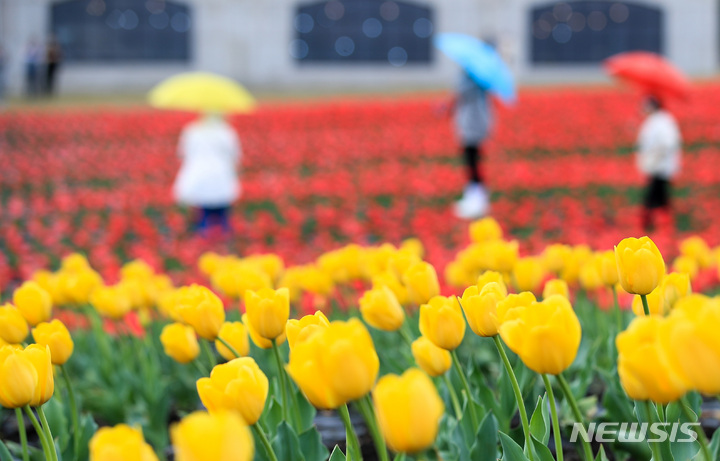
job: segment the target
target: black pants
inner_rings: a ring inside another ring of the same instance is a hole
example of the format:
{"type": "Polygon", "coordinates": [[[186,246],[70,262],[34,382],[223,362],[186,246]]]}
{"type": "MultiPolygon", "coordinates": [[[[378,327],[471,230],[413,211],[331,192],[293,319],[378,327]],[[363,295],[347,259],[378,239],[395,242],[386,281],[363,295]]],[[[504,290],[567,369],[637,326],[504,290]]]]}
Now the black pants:
{"type": "Polygon", "coordinates": [[[58,67],[57,63],[48,63],[46,69],[45,91],[47,95],[51,95],[54,93],[56,76],[57,67],[58,67]]]}
{"type": "Polygon", "coordinates": [[[230,206],[224,207],[202,207],[199,211],[199,218],[195,228],[202,233],[214,224],[220,225],[223,230],[227,232],[230,230],[229,219],[230,206]]]}
{"type": "Polygon", "coordinates": [[[649,177],[649,179],[644,198],[644,207],[648,209],[665,208],[670,206],[670,184],[668,179],[656,176],[649,177]]]}
{"type": "Polygon", "coordinates": [[[484,178],[482,172],[480,164],[483,153],[483,148],[481,144],[479,145],[468,145],[464,146],[463,155],[468,175],[469,181],[473,183],[482,183],[484,178]]]}

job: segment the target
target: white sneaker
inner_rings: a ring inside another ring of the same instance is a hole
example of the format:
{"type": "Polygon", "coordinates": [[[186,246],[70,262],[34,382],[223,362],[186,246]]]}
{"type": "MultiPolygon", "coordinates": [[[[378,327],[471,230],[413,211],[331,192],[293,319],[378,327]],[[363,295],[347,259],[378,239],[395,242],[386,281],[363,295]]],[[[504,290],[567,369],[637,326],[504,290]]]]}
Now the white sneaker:
{"type": "Polygon", "coordinates": [[[489,195],[485,187],[479,184],[468,184],[465,189],[462,197],[455,205],[455,212],[456,216],[462,219],[474,219],[482,217],[488,213],[489,205],[489,195]]]}

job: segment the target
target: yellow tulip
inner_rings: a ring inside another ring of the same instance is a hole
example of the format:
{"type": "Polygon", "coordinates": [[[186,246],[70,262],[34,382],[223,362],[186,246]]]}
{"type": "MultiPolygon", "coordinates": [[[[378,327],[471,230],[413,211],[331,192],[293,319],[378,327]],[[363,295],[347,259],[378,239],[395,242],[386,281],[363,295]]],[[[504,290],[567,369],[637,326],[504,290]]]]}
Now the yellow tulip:
{"type": "Polygon", "coordinates": [[[25,348],[23,352],[24,356],[32,363],[37,375],[37,384],[34,390],[33,397],[30,403],[31,406],[40,406],[47,402],[52,396],[54,392],[54,384],[53,367],[51,359],[51,353],[49,347],[32,344],[25,348]]]}
{"type": "Polygon", "coordinates": [[[198,259],[197,265],[200,270],[205,276],[210,277],[220,266],[223,263],[224,257],[214,252],[210,251],[202,254],[198,259]]]}
{"type": "Polygon", "coordinates": [[[20,311],[10,304],[5,305],[0,307],[0,339],[10,344],[17,344],[22,343],[28,334],[29,330],[27,322],[20,311]]]}
{"type": "Polygon", "coordinates": [[[567,284],[568,283],[561,279],[554,279],[547,281],[544,287],[542,297],[547,298],[553,295],[560,295],[564,297],[569,300],[569,288],[567,284]]]}
{"type": "Polygon", "coordinates": [[[404,251],[408,251],[413,254],[420,258],[424,257],[425,249],[423,243],[419,239],[415,238],[409,238],[402,241],[400,246],[400,250],[404,251]]]}
{"type": "MultiPolygon", "coordinates": [[[[254,329],[248,318],[248,314],[242,314],[242,322],[245,326],[252,342],[258,347],[264,349],[268,349],[272,348],[272,340],[267,339],[259,335],[254,329]]],[[[275,339],[278,346],[284,343],[286,339],[286,334],[285,332],[275,339]]]]}
{"type": "Polygon", "coordinates": [[[579,273],[579,278],[580,286],[586,291],[594,291],[604,286],[604,281],[600,272],[600,268],[597,262],[598,258],[594,255],[590,260],[585,262],[580,268],[579,273]]]}
{"type": "Polygon", "coordinates": [[[116,285],[114,286],[102,286],[95,289],[90,296],[89,300],[91,304],[100,315],[118,320],[123,318],[132,308],[132,300],[128,293],[120,286],[116,285]]]}
{"type": "Polygon", "coordinates": [[[383,287],[389,288],[393,293],[401,305],[406,305],[408,302],[408,291],[407,289],[393,271],[388,270],[375,275],[371,278],[372,288],[375,289],[383,287]]]}
{"type": "Polygon", "coordinates": [[[18,288],[13,292],[13,303],[23,316],[28,323],[32,326],[50,319],[52,311],[52,300],[49,294],[38,283],[31,281],[26,281],[18,288]]]}
{"type": "Polygon", "coordinates": [[[83,270],[90,269],[90,265],[86,257],[79,253],[72,253],[62,258],[61,263],[61,270],[68,272],[78,272],[83,270]]]}
{"type": "Polygon", "coordinates": [[[487,253],[488,260],[487,263],[487,269],[507,274],[512,272],[514,267],[518,260],[518,253],[519,249],[518,242],[514,240],[512,241],[495,240],[484,243],[484,248],[487,253]]]}
{"type": "Polygon", "coordinates": [[[668,358],[670,368],[683,376],[684,380],[690,388],[712,396],[720,394],[720,339],[717,334],[717,326],[720,322],[720,304],[707,302],[692,310],[686,309],[677,309],[673,311],[668,321],[660,329],[659,338],[663,351],[668,358]]]}
{"type": "Polygon", "coordinates": [[[537,258],[531,257],[526,257],[518,260],[513,269],[513,276],[516,287],[520,291],[527,291],[534,292],[538,290],[545,275],[541,261],[537,258]]]}
{"type": "Polygon", "coordinates": [[[429,375],[433,377],[441,376],[449,370],[452,364],[450,352],[434,345],[430,340],[423,336],[413,341],[411,348],[413,356],[418,366],[429,375]]]}
{"type": "Polygon", "coordinates": [[[87,269],[76,272],[62,274],[62,288],[67,299],[71,302],[79,305],[88,303],[90,296],[94,290],[102,285],[103,281],[100,275],[92,269],[87,269]]]}
{"type": "Polygon", "coordinates": [[[654,242],[649,237],[641,237],[640,239],[630,238],[623,239],[615,248],[616,260],[620,282],[624,290],[631,294],[646,295],[653,291],[660,283],[665,274],[665,265],[662,256],[654,242]]]}
{"type": "Polygon", "coordinates": [[[323,312],[318,310],[314,315],[307,315],[298,320],[299,319],[291,319],[287,321],[286,328],[287,338],[290,349],[292,350],[297,342],[301,342],[305,340],[318,329],[323,329],[329,326],[330,323],[323,312]]]}
{"type": "Polygon", "coordinates": [[[571,257],[572,251],[572,247],[562,244],[552,244],[543,249],[542,258],[543,262],[547,271],[559,275],[563,270],[566,264],[571,257]]]}
{"type": "Polygon", "coordinates": [[[559,295],[554,295],[540,302],[536,302],[529,307],[517,311],[517,318],[503,322],[498,329],[503,340],[513,352],[519,355],[525,365],[537,373],[557,375],[569,367],[576,357],[581,338],[581,328],[580,323],[572,307],[567,299],[559,295]]]}
{"type": "Polygon", "coordinates": [[[188,363],[196,359],[200,352],[195,330],[191,327],[178,322],[164,326],[160,338],[165,353],[174,360],[183,364],[188,363]]]}
{"type": "MultiPolygon", "coordinates": [[[[418,253],[412,250],[406,249],[400,249],[391,254],[387,262],[387,271],[391,272],[398,280],[401,279],[406,270],[411,266],[421,261],[422,260],[418,253]]],[[[420,254],[422,254],[421,250],[420,254]]]]}
{"type": "Polygon", "coordinates": [[[433,266],[426,262],[421,261],[410,266],[403,275],[403,280],[407,288],[410,301],[415,304],[419,305],[427,302],[433,297],[438,295],[440,291],[437,274],[433,266]]]}
{"type": "MultiPolygon", "coordinates": [[[[249,339],[247,330],[245,326],[242,322],[225,322],[221,327],[217,338],[221,338],[231,346],[241,356],[247,356],[249,353],[249,339]]],[[[220,355],[228,361],[232,360],[236,358],[235,354],[220,341],[216,339],[215,344],[216,348],[220,355]]]]}
{"type": "Polygon", "coordinates": [[[710,298],[704,295],[695,293],[692,293],[678,299],[675,303],[673,311],[680,311],[686,314],[695,315],[703,309],[706,305],[718,302],[718,298],[710,298]]]}
{"type": "Polygon", "coordinates": [[[458,261],[452,261],[447,264],[444,270],[444,276],[446,281],[450,286],[458,288],[466,287],[474,282],[475,273],[466,269],[463,264],[458,261]]]}
{"type": "Polygon", "coordinates": [[[267,289],[262,289],[256,292],[251,291],[247,291],[245,295],[245,304],[249,322],[252,324],[253,329],[262,337],[269,340],[273,340],[281,335],[285,332],[285,325],[288,319],[290,310],[289,299],[289,292],[287,288],[281,288],[277,290],[267,289]]]}
{"type": "Polygon", "coordinates": [[[614,286],[619,282],[619,278],[616,260],[614,251],[610,250],[597,253],[595,261],[599,275],[604,285],[608,287],[614,286]]]}
{"type": "Polygon", "coordinates": [[[3,407],[12,409],[23,407],[31,402],[38,384],[38,375],[33,363],[29,360],[24,351],[12,346],[2,346],[0,349],[0,403],[3,407]]]}
{"type": "Polygon", "coordinates": [[[346,322],[340,321],[331,322],[329,326],[312,334],[304,341],[296,342],[291,354],[287,371],[308,399],[317,409],[334,409],[352,400],[356,400],[365,395],[373,388],[379,369],[379,360],[370,335],[365,327],[359,319],[353,318],[346,322]]]}
{"type": "Polygon", "coordinates": [[[496,306],[496,313],[494,317],[496,325],[497,327],[507,320],[514,319],[520,311],[536,302],[536,297],[530,292],[522,292],[517,294],[510,294],[506,297],[498,302],[496,306]]]}
{"type": "Polygon", "coordinates": [[[197,390],[203,404],[211,413],[225,410],[238,412],[249,425],[255,424],[262,414],[268,394],[269,385],[267,377],[260,369],[254,359],[250,357],[240,357],[214,367],[209,378],[200,378],[197,382],[197,390]]]}
{"type": "MultiPolygon", "coordinates": [[[[667,309],[665,305],[661,287],[658,287],[646,296],[648,304],[650,315],[657,315],[661,316],[665,315],[667,309]]],[[[644,316],[644,309],[640,295],[634,295],[632,303],[632,307],[633,313],[637,316],[644,316]]]]}
{"type": "Polygon", "coordinates": [[[628,328],[617,336],[616,341],[618,352],[618,372],[621,384],[627,395],[633,400],[650,400],[664,404],[677,400],[687,392],[687,386],[679,372],[672,368],[660,342],[661,331],[665,329],[668,319],[658,316],[644,316],[634,318],[628,328]]]}
{"type": "Polygon", "coordinates": [[[254,454],[254,446],[253,437],[249,429],[240,416],[233,412],[220,412],[211,414],[204,412],[195,412],[171,427],[171,438],[175,453],[175,461],[252,461],[254,454]]]}
{"type": "Polygon", "coordinates": [[[395,452],[412,453],[420,452],[432,446],[437,436],[440,421],[444,413],[444,405],[433,383],[428,376],[421,371],[413,368],[408,370],[401,376],[391,374],[383,376],[378,382],[373,392],[373,399],[379,425],[382,433],[389,447],[395,452]]]}
{"type": "Polygon", "coordinates": [[[677,301],[687,296],[692,293],[692,291],[689,274],[683,273],[678,273],[674,272],[665,276],[660,286],[666,311],[673,309],[677,301]]]}
{"type": "Polygon", "coordinates": [[[253,291],[263,289],[268,289],[272,288],[272,281],[270,277],[258,267],[248,264],[242,261],[236,260],[231,263],[225,264],[219,268],[212,274],[211,279],[212,286],[226,295],[233,298],[240,298],[249,290],[253,291]]]}
{"type": "Polygon", "coordinates": [[[420,308],[419,328],[422,335],[425,336],[437,346],[447,350],[451,351],[457,348],[463,340],[466,327],[466,322],[457,298],[453,296],[449,298],[441,296],[435,296],[429,300],[428,304],[423,304],[420,308]]]}
{"type": "Polygon", "coordinates": [[[42,346],[46,346],[50,349],[52,363],[55,365],[63,365],[72,356],[74,349],[74,342],[67,328],[60,320],[55,319],[50,322],[38,324],[31,332],[36,344],[42,346]]]}
{"type": "Polygon", "coordinates": [[[690,279],[694,279],[697,275],[699,271],[699,267],[698,262],[694,259],[687,256],[680,256],[675,258],[672,264],[672,267],[675,272],[684,273],[689,275],[690,279]]]}
{"type": "Polygon", "coordinates": [[[278,255],[269,253],[271,254],[258,254],[249,256],[243,259],[243,262],[258,269],[269,277],[271,281],[277,281],[281,275],[285,268],[284,262],[278,255]]]}
{"type": "Polygon", "coordinates": [[[157,461],[158,459],[151,446],[145,442],[141,431],[124,424],[120,424],[113,427],[105,427],[101,428],[94,434],[89,443],[90,461],[104,461],[125,460],[148,461],[157,461]]]}
{"type": "Polygon", "coordinates": [[[471,286],[467,288],[463,294],[461,305],[468,323],[475,334],[485,337],[491,337],[498,334],[496,325],[493,319],[496,314],[497,303],[506,298],[506,292],[504,286],[496,282],[488,282],[478,293],[478,286],[471,286]]]}
{"type": "Polygon", "coordinates": [[[688,257],[696,261],[700,268],[707,268],[711,266],[713,261],[712,250],[702,237],[696,236],[692,236],[680,242],[680,252],[683,256],[688,257]]]}
{"type": "Polygon", "coordinates": [[[486,217],[470,223],[469,232],[471,241],[477,243],[494,240],[500,240],[503,236],[503,232],[500,226],[494,218],[490,217],[486,217]]]}
{"type": "Polygon", "coordinates": [[[504,279],[503,275],[498,272],[489,270],[483,272],[478,278],[476,285],[477,285],[479,292],[488,284],[492,282],[496,282],[503,293],[503,296],[507,296],[507,290],[504,279]]]}
{"type": "Polygon", "coordinates": [[[559,275],[564,280],[569,284],[573,284],[577,282],[580,276],[581,269],[586,263],[592,259],[593,253],[589,246],[585,245],[578,245],[573,247],[572,246],[570,252],[559,275]]]}
{"type": "Polygon", "coordinates": [[[176,293],[175,298],[176,306],[175,310],[182,322],[193,327],[199,336],[207,340],[215,340],[221,327],[225,320],[225,312],[223,304],[219,297],[206,287],[194,284],[188,287],[182,287],[176,293]]]}
{"type": "Polygon", "coordinates": [[[405,318],[405,314],[402,307],[392,291],[387,286],[366,291],[360,299],[359,304],[362,317],[369,325],[377,329],[385,331],[396,331],[403,325],[405,318]]]}

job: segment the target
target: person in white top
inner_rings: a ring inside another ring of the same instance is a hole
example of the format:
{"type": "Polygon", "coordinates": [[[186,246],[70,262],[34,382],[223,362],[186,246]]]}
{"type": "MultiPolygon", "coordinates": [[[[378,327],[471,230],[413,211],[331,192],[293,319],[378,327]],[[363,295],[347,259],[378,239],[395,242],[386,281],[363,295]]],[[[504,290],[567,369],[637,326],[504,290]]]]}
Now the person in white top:
{"type": "Polygon", "coordinates": [[[231,204],[240,197],[241,188],[237,172],[241,157],[241,147],[239,139],[233,128],[220,115],[210,114],[187,125],[183,130],[179,140],[178,153],[183,162],[173,185],[174,198],[181,204],[198,208],[201,212],[196,228],[202,232],[215,222],[219,223],[227,233],[230,229],[228,217],[231,204]]]}
{"type": "Polygon", "coordinates": [[[647,116],[641,127],[637,143],[638,147],[636,159],[639,170],[648,176],[648,183],[644,198],[642,218],[643,228],[647,231],[652,230],[654,225],[653,215],[656,210],[670,211],[671,179],[680,171],[681,148],[682,140],[678,125],[672,114],[665,110],[660,100],[652,96],[647,98],[644,104],[644,110],[647,116]]]}

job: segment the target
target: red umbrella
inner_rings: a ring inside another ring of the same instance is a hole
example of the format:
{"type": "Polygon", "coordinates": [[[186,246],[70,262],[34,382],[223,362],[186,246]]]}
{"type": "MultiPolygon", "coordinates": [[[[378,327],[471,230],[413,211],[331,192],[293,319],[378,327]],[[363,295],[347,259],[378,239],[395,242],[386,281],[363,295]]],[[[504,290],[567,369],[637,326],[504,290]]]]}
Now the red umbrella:
{"type": "Polygon", "coordinates": [[[627,81],[644,91],[659,98],[672,97],[684,99],[688,96],[690,89],[690,82],[683,73],[668,61],[659,55],[649,52],[638,51],[621,53],[606,59],[604,65],[607,72],[611,75],[627,81]]]}

